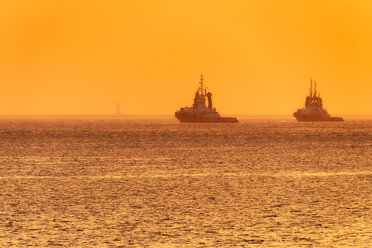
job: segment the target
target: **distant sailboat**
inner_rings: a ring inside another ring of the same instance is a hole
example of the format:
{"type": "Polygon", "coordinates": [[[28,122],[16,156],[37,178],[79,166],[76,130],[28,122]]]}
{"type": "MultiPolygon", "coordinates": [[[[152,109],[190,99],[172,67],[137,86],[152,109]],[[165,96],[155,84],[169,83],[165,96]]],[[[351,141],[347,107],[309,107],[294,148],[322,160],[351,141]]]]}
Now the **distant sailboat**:
{"type": "Polygon", "coordinates": [[[116,115],[121,115],[120,106],[119,107],[119,102],[117,102],[116,107],[116,115]]]}

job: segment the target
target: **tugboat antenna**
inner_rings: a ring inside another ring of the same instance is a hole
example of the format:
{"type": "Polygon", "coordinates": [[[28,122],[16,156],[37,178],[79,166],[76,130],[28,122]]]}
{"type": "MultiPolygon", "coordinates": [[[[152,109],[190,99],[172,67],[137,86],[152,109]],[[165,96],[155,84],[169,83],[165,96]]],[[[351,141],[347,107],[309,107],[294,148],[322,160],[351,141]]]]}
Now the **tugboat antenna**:
{"type": "Polygon", "coordinates": [[[310,96],[312,96],[312,79],[310,76],[310,96]]]}
{"type": "Polygon", "coordinates": [[[314,81],[315,83],[314,95],[316,98],[317,88],[316,81],[314,81]]]}
{"type": "Polygon", "coordinates": [[[203,79],[204,80],[202,73],[201,75],[200,82],[200,87],[201,95],[204,95],[205,94],[204,89],[203,79]]]}

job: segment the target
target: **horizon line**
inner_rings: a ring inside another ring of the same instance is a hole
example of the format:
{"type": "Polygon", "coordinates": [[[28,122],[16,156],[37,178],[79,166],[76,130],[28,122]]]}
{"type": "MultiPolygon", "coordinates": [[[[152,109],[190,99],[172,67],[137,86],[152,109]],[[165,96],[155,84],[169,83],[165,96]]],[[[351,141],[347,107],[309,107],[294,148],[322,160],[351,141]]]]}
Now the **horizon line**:
{"type": "MultiPolygon", "coordinates": [[[[127,114],[122,114],[0,114],[0,119],[5,118],[28,118],[26,117],[33,118],[43,118],[41,117],[50,118],[73,117],[77,118],[78,117],[88,118],[97,117],[103,118],[132,119],[136,118],[141,119],[147,119],[151,118],[160,117],[163,119],[171,119],[175,118],[173,114],[127,114]]],[[[246,119],[244,118],[251,119],[257,118],[264,119],[271,119],[275,118],[282,119],[290,119],[295,118],[290,114],[224,114],[225,116],[229,116],[233,115],[241,119],[246,119]]],[[[372,118],[372,114],[335,114],[335,115],[353,119],[364,119],[362,118],[370,119],[372,118]]]]}

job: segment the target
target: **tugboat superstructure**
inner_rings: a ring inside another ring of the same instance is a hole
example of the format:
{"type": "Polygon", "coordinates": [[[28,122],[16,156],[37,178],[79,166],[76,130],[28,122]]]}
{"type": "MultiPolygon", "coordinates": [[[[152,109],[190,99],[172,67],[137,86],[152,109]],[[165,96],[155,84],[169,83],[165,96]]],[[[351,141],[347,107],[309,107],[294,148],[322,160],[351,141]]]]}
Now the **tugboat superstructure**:
{"type": "Polygon", "coordinates": [[[221,117],[212,104],[212,93],[207,91],[204,87],[204,79],[202,74],[201,76],[200,81],[200,85],[195,93],[194,102],[192,107],[186,107],[182,108],[175,113],[175,117],[181,122],[200,123],[215,123],[219,122],[228,123],[234,123],[238,122],[237,118],[231,117],[221,117]],[[206,100],[208,100],[208,106],[206,106],[206,100]]]}
{"type": "Polygon", "coordinates": [[[328,114],[327,110],[323,108],[323,104],[322,99],[319,92],[317,96],[316,81],[314,81],[315,83],[314,93],[313,90],[312,79],[310,79],[310,94],[306,98],[305,104],[305,108],[299,109],[292,115],[299,121],[344,121],[343,118],[339,117],[332,117],[328,114]]]}

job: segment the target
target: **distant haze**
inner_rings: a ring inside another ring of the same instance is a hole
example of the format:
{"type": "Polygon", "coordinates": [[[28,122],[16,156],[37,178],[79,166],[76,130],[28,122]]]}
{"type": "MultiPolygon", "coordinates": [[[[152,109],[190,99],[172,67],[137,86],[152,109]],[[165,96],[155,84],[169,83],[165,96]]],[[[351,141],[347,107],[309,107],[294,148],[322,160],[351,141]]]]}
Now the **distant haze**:
{"type": "Polygon", "coordinates": [[[180,107],[191,105],[194,93],[198,86],[200,73],[204,74],[205,84],[213,94],[213,102],[218,111],[224,114],[290,114],[304,105],[305,97],[308,93],[310,76],[316,81],[326,109],[332,114],[372,115],[372,1],[321,0],[303,1],[294,0],[234,1],[201,0],[137,1],[50,1],[40,0],[26,1],[2,0],[0,4],[0,114],[114,114],[117,101],[123,114],[171,114],[180,107]]]}

